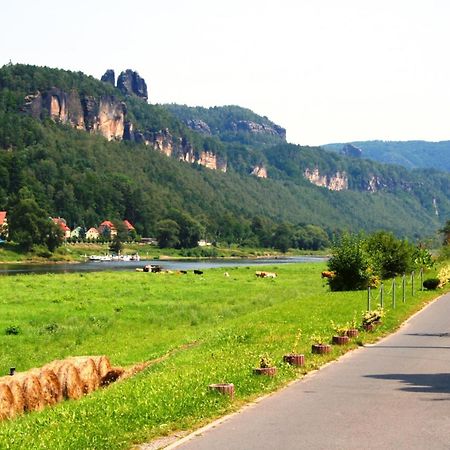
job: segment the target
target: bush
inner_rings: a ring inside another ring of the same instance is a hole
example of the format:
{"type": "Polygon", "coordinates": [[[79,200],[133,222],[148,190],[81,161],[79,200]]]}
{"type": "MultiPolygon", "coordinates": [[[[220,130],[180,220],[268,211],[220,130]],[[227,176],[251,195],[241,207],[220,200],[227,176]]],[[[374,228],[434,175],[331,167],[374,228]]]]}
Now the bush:
{"type": "Polygon", "coordinates": [[[388,279],[407,272],[413,269],[414,265],[414,258],[416,255],[416,249],[408,241],[397,239],[392,233],[381,231],[375,233],[368,237],[367,242],[367,250],[369,254],[376,272],[383,279],[388,279]]]}
{"type": "Polygon", "coordinates": [[[434,290],[438,287],[440,283],[440,279],[438,278],[431,278],[424,280],[424,281],[422,286],[428,290],[434,290]]]}
{"type": "Polygon", "coordinates": [[[5,334],[8,335],[17,335],[21,333],[20,327],[19,327],[15,325],[11,325],[5,329],[5,334]]]}
{"type": "Polygon", "coordinates": [[[331,271],[335,272],[335,276],[329,279],[330,288],[335,291],[366,289],[369,284],[373,276],[369,255],[366,250],[365,241],[361,235],[356,235],[344,234],[339,242],[335,243],[332,248],[332,256],[328,262],[328,266],[331,271]]]}

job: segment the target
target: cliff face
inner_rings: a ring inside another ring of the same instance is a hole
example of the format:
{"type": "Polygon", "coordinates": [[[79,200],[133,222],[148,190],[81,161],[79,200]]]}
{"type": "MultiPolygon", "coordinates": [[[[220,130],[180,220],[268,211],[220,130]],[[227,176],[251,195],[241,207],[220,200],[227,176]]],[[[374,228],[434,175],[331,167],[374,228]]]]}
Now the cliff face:
{"type": "Polygon", "coordinates": [[[264,166],[260,165],[256,165],[251,172],[251,175],[253,175],[259,178],[268,178],[267,170],[264,166]]]}
{"type": "Polygon", "coordinates": [[[348,178],[346,172],[336,172],[336,174],[330,175],[321,175],[318,168],[311,169],[307,168],[304,173],[305,178],[309,180],[313,184],[317,186],[329,188],[327,189],[335,191],[348,190],[348,178]]]}
{"type": "MultiPolygon", "coordinates": [[[[226,172],[227,168],[227,160],[207,151],[197,152],[187,140],[172,136],[168,128],[157,132],[134,130],[133,124],[127,120],[127,109],[125,104],[112,96],[102,96],[98,98],[91,96],[81,95],[75,91],[66,92],[57,88],[53,88],[46,92],[39,92],[29,95],[25,98],[24,111],[38,119],[49,117],[56,122],[69,125],[77,129],[100,134],[109,141],[116,140],[127,140],[146,145],[164,154],[169,157],[173,157],[186,162],[199,164],[211,169],[226,172]]],[[[104,76],[104,81],[113,83],[114,71],[108,71],[104,76]]]]}
{"type": "Polygon", "coordinates": [[[109,140],[119,140],[123,139],[126,110],[125,104],[119,101],[114,96],[105,96],[98,98],[88,96],[80,95],[75,91],[65,92],[56,88],[43,93],[39,92],[29,95],[25,99],[24,110],[36,118],[41,119],[49,117],[56,122],[69,125],[75,128],[93,133],[99,133],[109,140]]]}

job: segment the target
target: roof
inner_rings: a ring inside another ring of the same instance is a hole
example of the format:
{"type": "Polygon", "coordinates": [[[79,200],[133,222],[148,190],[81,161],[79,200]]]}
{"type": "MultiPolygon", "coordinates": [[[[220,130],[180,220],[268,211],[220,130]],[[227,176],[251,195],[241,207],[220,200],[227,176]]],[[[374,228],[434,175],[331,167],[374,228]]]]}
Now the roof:
{"type": "Polygon", "coordinates": [[[87,233],[97,233],[98,235],[98,230],[96,228],[92,227],[91,228],[90,227],[88,231],[87,229],[87,233]]]}
{"type": "Polygon", "coordinates": [[[110,221],[107,220],[103,221],[100,225],[100,227],[104,227],[115,228],[113,223],[110,221]]]}
{"type": "Polygon", "coordinates": [[[125,219],[123,222],[128,231],[134,230],[135,229],[133,225],[127,220],[125,219]]]}
{"type": "Polygon", "coordinates": [[[65,220],[61,218],[52,218],[52,220],[55,224],[59,225],[60,228],[64,231],[70,231],[70,229],[66,224],[65,220]]]}
{"type": "Polygon", "coordinates": [[[5,211],[0,211],[0,224],[4,223],[4,222],[6,218],[7,212],[5,211]]]}

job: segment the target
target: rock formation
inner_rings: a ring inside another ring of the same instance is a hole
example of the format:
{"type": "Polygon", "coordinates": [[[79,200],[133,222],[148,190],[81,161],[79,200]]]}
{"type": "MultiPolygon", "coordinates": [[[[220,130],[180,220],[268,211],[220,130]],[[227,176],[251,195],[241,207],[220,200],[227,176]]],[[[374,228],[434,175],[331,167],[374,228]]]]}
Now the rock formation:
{"type": "Polygon", "coordinates": [[[341,154],[346,156],[355,157],[361,157],[363,152],[362,149],[352,144],[346,144],[342,147],[341,152],[341,154]]]}
{"type": "Polygon", "coordinates": [[[254,122],[252,121],[240,120],[236,122],[232,121],[227,124],[227,128],[231,131],[237,132],[241,131],[246,132],[253,134],[265,134],[269,135],[278,136],[285,140],[286,138],[286,130],[280,126],[276,125],[270,126],[263,124],[254,122]]]}
{"type": "Polygon", "coordinates": [[[251,175],[253,175],[260,178],[268,178],[267,171],[267,170],[264,166],[260,165],[256,165],[251,172],[251,175]]]}
{"type": "Polygon", "coordinates": [[[53,120],[58,123],[67,124],[75,128],[87,131],[93,133],[98,132],[109,140],[121,140],[124,133],[124,124],[126,112],[126,108],[124,103],[119,101],[113,96],[103,96],[96,98],[90,96],[80,95],[75,91],[65,92],[57,88],[53,88],[48,91],[43,93],[37,92],[25,98],[24,110],[36,118],[42,119],[49,116],[53,120]]]}
{"type": "Polygon", "coordinates": [[[101,81],[112,84],[114,87],[115,85],[115,74],[114,70],[110,69],[109,68],[101,78],[101,81]]]}
{"type": "Polygon", "coordinates": [[[212,135],[211,130],[208,124],[205,122],[201,120],[191,119],[186,122],[186,125],[193,130],[200,133],[207,135],[212,135]]]}
{"type": "Polygon", "coordinates": [[[306,168],[304,172],[305,178],[309,180],[313,184],[317,186],[329,188],[327,189],[335,191],[348,190],[348,178],[346,172],[336,172],[336,174],[330,175],[321,175],[317,167],[313,169],[306,168]]]}
{"type": "Polygon", "coordinates": [[[125,71],[121,72],[117,80],[117,88],[125,95],[134,95],[147,101],[148,97],[147,85],[144,79],[140,77],[138,73],[129,69],[125,71]]]}

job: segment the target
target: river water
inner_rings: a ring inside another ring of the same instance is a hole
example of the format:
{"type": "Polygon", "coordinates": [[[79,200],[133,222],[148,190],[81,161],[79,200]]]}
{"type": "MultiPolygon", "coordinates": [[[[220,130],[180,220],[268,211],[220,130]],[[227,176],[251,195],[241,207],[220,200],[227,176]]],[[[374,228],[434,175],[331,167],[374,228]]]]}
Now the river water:
{"type": "Polygon", "coordinates": [[[59,273],[93,272],[102,271],[135,271],[136,268],[141,268],[148,264],[153,264],[161,266],[165,270],[201,270],[211,268],[221,268],[245,266],[271,265],[293,263],[301,263],[322,262],[327,260],[323,257],[303,256],[297,257],[246,259],[194,259],[172,260],[150,260],[122,262],[118,261],[101,262],[95,261],[91,261],[75,264],[47,264],[43,265],[35,264],[0,264],[0,275],[32,274],[59,273]]]}

